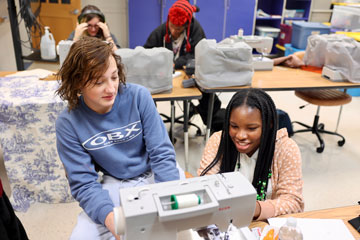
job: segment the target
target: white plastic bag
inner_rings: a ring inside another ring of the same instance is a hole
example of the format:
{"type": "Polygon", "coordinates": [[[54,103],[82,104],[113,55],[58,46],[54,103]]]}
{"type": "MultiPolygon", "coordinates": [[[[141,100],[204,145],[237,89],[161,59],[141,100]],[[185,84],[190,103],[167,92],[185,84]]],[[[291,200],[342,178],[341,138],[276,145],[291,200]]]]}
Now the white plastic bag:
{"type": "Polygon", "coordinates": [[[203,39],[195,46],[195,76],[197,84],[202,87],[207,88],[222,87],[235,86],[250,85],[253,76],[252,53],[252,48],[244,42],[237,42],[225,41],[221,43],[216,43],[216,40],[203,39]]]}
{"type": "Polygon", "coordinates": [[[321,35],[312,35],[308,37],[306,51],[305,50],[304,61],[305,65],[318,67],[322,67],[325,63],[325,60],[326,48],[329,42],[351,42],[355,41],[355,40],[351,38],[344,35],[338,34],[323,34],[321,35]]]}
{"type": "Polygon", "coordinates": [[[351,82],[356,83],[360,83],[360,43],[354,41],[351,42],[332,42],[328,44],[326,48],[325,61],[325,66],[331,69],[339,72],[343,78],[351,82]]]}
{"type": "Polygon", "coordinates": [[[142,47],[137,47],[134,49],[122,48],[115,51],[122,59],[122,63],[123,63],[125,67],[126,81],[131,83],[135,83],[141,85],[145,87],[153,94],[171,90],[172,88],[173,59],[173,52],[165,48],[158,48],[146,49],[142,47]]]}
{"type": "Polygon", "coordinates": [[[71,40],[62,40],[58,43],[57,47],[57,51],[59,56],[60,66],[61,67],[68,54],[73,43],[73,41],[71,40]]]}

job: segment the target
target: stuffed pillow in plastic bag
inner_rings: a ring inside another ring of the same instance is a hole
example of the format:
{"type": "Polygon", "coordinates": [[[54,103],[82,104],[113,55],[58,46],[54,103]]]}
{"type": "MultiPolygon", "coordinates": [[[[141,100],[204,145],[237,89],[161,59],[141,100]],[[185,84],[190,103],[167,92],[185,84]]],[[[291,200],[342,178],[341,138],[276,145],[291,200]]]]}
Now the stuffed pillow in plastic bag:
{"type": "Polygon", "coordinates": [[[172,84],[173,62],[173,52],[165,48],[158,48],[146,49],[140,46],[134,49],[122,48],[115,51],[121,58],[125,68],[126,82],[139,84],[147,88],[152,94],[159,93],[171,90],[173,86],[172,84]]]}
{"type": "Polygon", "coordinates": [[[325,66],[331,69],[338,71],[344,79],[346,79],[351,82],[356,83],[360,83],[360,43],[354,40],[350,42],[329,42],[326,48],[325,59],[325,66]]]}
{"type": "Polygon", "coordinates": [[[326,48],[329,42],[351,42],[355,41],[355,40],[351,38],[344,35],[338,34],[316,34],[308,37],[306,51],[305,49],[304,61],[305,65],[319,67],[323,67],[325,63],[325,60],[326,48]]]}
{"type": "Polygon", "coordinates": [[[203,39],[195,46],[195,78],[198,85],[205,88],[224,87],[234,86],[251,85],[252,76],[253,76],[252,52],[252,48],[244,42],[240,42],[224,41],[220,43],[216,43],[216,40],[203,39]]]}

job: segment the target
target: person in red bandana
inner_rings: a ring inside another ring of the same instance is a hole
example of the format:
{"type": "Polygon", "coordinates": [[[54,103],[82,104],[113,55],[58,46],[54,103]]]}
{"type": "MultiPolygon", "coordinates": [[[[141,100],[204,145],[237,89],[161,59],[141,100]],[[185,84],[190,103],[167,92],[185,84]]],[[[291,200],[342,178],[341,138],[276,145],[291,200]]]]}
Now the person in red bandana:
{"type": "Polygon", "coordinates": [[[193,17],[193,13],[199,10],[196,6],[192,5],[186,0],[177,0],[169,10],[167,21],[153,31],[148,38],[144,46],[145,48],[164,47],[174,52],[174,57],[175,69],[183,69],[183,67],[186,63],[188,59],[194,59],[194,54],[195,46],[201,39],[206,38],[205,34],[199,22],[193,17]]]}
{"type": "MultiPolygon", "coordinates": [[[[188,0],[178,0],[171,6],[167,17],[167,21],[155,29],[149,36],[143,48],[164,47],[174,52],[174,69],[182,69],[190,59],[195,59],[194,55],[195,47],[200,40],[206,37],[203,29],[198,21],[193,17],[193,13],[199,11],[198,7],[190,4],[188,0]]],[[[190,117],[195,114],[199,113],[205,125],[207,122],[208,105],[210,94],[202,92],[202,98],[196,107],[192,105],[190,107],[190,117]]],[[[215,94],[215,98],[212,123],[212,130],[217,131],[222,129],[223,121],[223,117],[220,110],[221,104],[219,99],[215,94]]]]}

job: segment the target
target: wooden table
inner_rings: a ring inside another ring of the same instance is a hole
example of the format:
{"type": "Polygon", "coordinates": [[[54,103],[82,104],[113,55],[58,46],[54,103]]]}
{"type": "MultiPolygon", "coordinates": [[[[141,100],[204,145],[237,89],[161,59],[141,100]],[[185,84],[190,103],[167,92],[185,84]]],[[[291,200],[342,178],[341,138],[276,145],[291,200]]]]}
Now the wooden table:
{"type": "Polygon", "coordinates": [[[240,89],[252,87],[253,88],[260,88],[266,91],[281,91],[298,90],[302,90],[313,89],[311,90],[321,89],[360,88],[360,83],[340,82],[334,82],[325,78],[321,76],[321,74],[303,70],[299,69],[290,68],[279,66],[275,66],[272,71],[255,71],[252,80],[251,86],[228,87],[218,88],[207,88],[199,87],[201,91],[206,92],[211,94],[209,103],[208,112],[207,125],[206,140],[208,140],[210,133],[210,129],[212,118],[209,116],[212,116],[214,100],[214,96],[216,92],[235,92],[240,89]]]}
{"type": "MultiPolygon", "coordinates": [[[[300,213],[291,214],[279,216],[281,218],[286,218],[291,216],[297,218],[306,218],[327,219],[342,219],[346,226],[349,230],[356,240],[360,239],[360,233],[355,230],[347,221],[360,215],[360,205],[355,205],[357,206],[350,206],[334,208],[319,210],[311,211],[300,213]]],[[[251,223],[249,227],[250,228],[257,227],[261,227],[262,229],[265,225],[269,224],[263,221],[256,221],[252,223],[251,223]]]]}
{"type": "Polygon", "coordinates": [[[170,101],[171,105],[171,122],[170,129],[172,140],[174,142],[173,136],[174,131],[173,130],[175,115],[175,108],[174,101],[178,100],[183,101],[184,117],[184,137],[185,159],[185,171],[188,171],[188,165],[189,161],[188,152],[188,144],[189,146],[188,137],[188,131],[189,109],[189,101],[196,99],[201,99],[202,95],[198,88],[194,87],[188,88],[184,88],[182,85],[182,81],[187,77],[185,73],[181,70],[181,75],[173,79],[173,87],[172,91],[168,93],[166,91],[165,93],[153,94],[152,96],[155,101],[170,101]]]}

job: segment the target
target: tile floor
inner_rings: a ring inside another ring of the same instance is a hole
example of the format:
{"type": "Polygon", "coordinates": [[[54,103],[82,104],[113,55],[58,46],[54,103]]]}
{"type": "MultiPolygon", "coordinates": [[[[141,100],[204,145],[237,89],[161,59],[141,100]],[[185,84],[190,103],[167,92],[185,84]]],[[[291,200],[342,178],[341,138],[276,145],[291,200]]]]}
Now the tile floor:
{"type": "MultiPolygon", "coordinates": [[[[342,147],[337,146],[338,137],[332,136],[325,136],[325,151],[320,154],[315,151],[318,143],[316,137],[310,133],[302,133],[292,137],[298,144],[301,150],[303,165],[303,171],[305,207],[305,211],[357,204],[360,199],[359,183],[360,179],[360,133],[360,97],[354,97],[351,103],[344,106],[342,117],[338,131],[346,137],[346,144],[342,147]]],[[[21,220],[30,238],[38,240],[60,240],[68,238],[76,221],[77,215],[81,210],[77,202],[63,204],[34,204],[27,213],[16,213],[21,220]]],[[[287,92],[269,92],[273,98],[278,108],[287,111],[292,120],[297,120],[311,124],[316,110],[315,106],[310,105],[302,109],[298,108],[305,103],[295,96],[293,91],[287,92]]],[[[203,137],[196,137],[194,128],[190,128],[189,157],[190,161],[188,171],[194,175],[199,164],[204,143],[203,137]]],[[[320,121],[325,123],[325,128],[331,130],[335,129],[339,107],[323,107],[320,112],[320,121]]],[[[175,145],[177,162],[184,168],[184,147],[182,139],[178,139],[175,145]]],[[[161,113],[169,113],[169,103],[159,101],[158,108],[161,113]]],[[[219,95],[224,107],[232,96],[231,93],[223,93],[219,95]]],[[[0,166],[0,173],[1,179],[5,180],[5,191],[10,192],[3,167],[0,166]]],[[[194,115],[193,121],[204,128],[198,115],[194,115]]],[[[182,102],[176,108],[182,107],[182,102]]],[[[3,164],[1,159],[0,164],[3,164]]]]}

